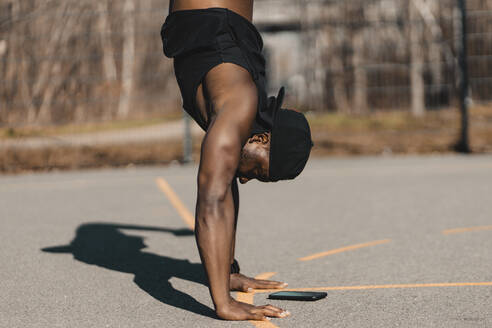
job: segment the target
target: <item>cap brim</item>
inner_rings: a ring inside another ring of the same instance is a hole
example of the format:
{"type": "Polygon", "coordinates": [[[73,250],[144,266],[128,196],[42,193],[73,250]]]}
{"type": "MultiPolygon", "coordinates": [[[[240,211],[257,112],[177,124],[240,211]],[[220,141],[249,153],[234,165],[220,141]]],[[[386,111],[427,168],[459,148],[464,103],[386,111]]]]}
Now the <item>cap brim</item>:
{"type": "Polygon", "coordinates": [[[278,111],[282,109],[281,108],[283,104],[285,93],[285,88],[282,86],[280,89],[276,98],[276,102],[273,115],[273,123],[272,129],[274,127],[278,111]]]}
{"type": "MultiPolygon", "coordinates": [[[[276,101],[273,113],[272,114],[272,125],[270,137],[270,149],[269,160],[271,164],[272,153],[273,153],[272,149],[276,147],[272,147],[274,144],[275,127],[276,125],[278,115],[277,115],[279,111],[280,111],[283,104],[285,93],[285,88],[282,86],[280,89],[276,98],[276,101]]],[[[269,173],[270,177],[271,175],[271,170],[269,173]]],[[[278,180],[270,180],[274,182],[278,180]]]]}

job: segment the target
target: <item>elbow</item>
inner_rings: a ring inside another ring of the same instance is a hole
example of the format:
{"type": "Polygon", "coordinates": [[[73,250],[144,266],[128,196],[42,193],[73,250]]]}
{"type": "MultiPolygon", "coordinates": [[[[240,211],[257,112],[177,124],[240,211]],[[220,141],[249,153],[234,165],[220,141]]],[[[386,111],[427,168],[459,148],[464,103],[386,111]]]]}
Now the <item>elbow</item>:
{"type": "Polygon", "coordinates": [[[209,226],[220,221],[224,218],[225,211],[224,210],[228,195],[228,185],[210,183],[208,179],[203,179],[203,181],[199,175],[199,184],[197,202],[197,217],[196,215],[197,224],[201,226],[209,226]]]}
{"type": "Polygon", "coordinates": [[[200,209],[204,209],[208,212],[211,210],[221,207],[224,202],[225,202],[226,197],[227,196],[221,193],[207,193],[203,194],[199,191],[198,200],[198,205],[200,209]]]}
{"type": "Polygon", "coordinates": [[[230,183],[227,183],[225,179],[220,179],[212,174],[200,172],[198,176],[198,200],[200,204],[208,205],[207,204],[213,205],[223,203],[226,199],[228,191],[230,188],[230,183]]]}
{"type": "Polygon", "coordinates": [[[216,230],[216,228],[223,225],[225,221],[225,215],[224,206],[225,198],[220,195],[211,195],[204,197],[198,197],[196,218],[195,225],[195,231],[197,235],[202,231],[207,231],[216,230]]]}
{"type": "Polygon", "coordinates": [[[199,187],[198,194],[198,204],[200,208],[214,208],[219,207],[226,201],[227,193],[223,188],[207,188],[199,187]]]}

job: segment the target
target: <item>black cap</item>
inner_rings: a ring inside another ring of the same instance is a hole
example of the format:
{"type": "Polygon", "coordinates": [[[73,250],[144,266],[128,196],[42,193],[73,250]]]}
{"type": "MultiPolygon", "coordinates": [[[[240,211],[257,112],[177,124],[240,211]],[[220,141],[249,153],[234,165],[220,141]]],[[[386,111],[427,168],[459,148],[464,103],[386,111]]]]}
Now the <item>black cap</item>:
{"type": "Polygon", "coordinates": [[[273,182],[281,180],[293,179],[299,175],[303,170],[308,160],[313,145],[312,141],[310,128],[307,120],[303,114],[290,109],[281,109],[284,95],[284,89],[282,86],[276,99],[272,97],[270,100],[276,102],[273,104],[273,124],[271,132],[270,158],[269,175],[269,180],[273,182]]]}

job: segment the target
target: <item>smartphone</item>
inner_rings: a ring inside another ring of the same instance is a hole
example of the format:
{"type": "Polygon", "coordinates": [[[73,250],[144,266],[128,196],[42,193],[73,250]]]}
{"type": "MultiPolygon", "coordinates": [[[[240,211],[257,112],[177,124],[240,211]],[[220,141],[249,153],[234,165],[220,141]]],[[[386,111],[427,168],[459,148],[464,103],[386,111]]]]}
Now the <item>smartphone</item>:
{"type": "Polygon", "coordinates": [[[276,292],[269,295],[268,299],[285,300],[308,301],[315,301],[326,297],[328,293],[324,292],[306,292],[286,291],[279,291],[281,292],[276,292]]]}

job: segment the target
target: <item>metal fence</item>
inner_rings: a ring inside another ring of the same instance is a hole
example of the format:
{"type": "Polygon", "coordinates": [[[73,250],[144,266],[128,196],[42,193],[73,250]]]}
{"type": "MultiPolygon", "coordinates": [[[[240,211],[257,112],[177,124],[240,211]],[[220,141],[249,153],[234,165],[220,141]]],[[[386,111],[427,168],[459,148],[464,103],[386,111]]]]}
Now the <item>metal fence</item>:
{"type": "MultiPolygon", "coordinates": [[[[255,16],[264,16],[258,24],[265,39],[272,90],[280,84],[286,84],[291,96],[288,101],[301,108],[322,111],[330,110],[351,113],[370,113],[377,110],[408,110],[420,115],[431,109],[454,107],[459,104],[459,50],[462,39],[459,0],[305,0],[281,1],[257,0],[255,16]],[[294,9],[282,17],[281,12],[290,6],[294,9]],[[271,7],[267,14],[258,11],[271,7]]],[[[171,61],[165,59],[162,53],[159,31],[167,12],[167,1],[103,0],[62,1],[58,0],[0,0],[0,125],[7,126],[15,125],[78,122],[124,118],[157,116],[180,108],[179,91],[174,80],[171,61]]],[[[486,102],[492,100],[492,0],[468,0],[466,44],[468,48],[469,95],[472,102],[486,102]]]]}
{"type": "MultiPolygon", "coordinates": [[[[460,74],[459,55],[463,44],[460,0],[381,0],[311,1],[302,1],[301,20],[302,45],[306,51],[306,63],[303,74],[308,94],[304,99],[310,108],[335,110],[353,113],[365,113],[377,110],[393,109],[412,110],[417,116],[428,110],[450,107],[458,103],[460,74]]],[[[476,102],[489,102],[492,98],[492,1],[468,0],[466,16],[467,31],[464,36],[468,51],[467,58],[471,99],[476,102]]]]}

